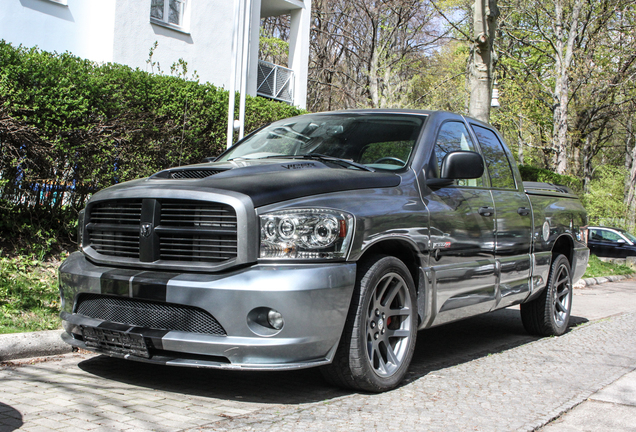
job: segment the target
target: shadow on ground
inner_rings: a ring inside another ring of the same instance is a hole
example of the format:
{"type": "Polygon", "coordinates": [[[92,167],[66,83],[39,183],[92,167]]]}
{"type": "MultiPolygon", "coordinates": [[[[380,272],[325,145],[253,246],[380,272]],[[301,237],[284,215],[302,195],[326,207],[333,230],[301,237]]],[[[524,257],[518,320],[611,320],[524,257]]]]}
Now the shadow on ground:
{"type": "MultiPolygon", "coordinates": [[[[224,371],[209,369],[197,369],[141,363],[97,355],[78,364],[81,369],[91,374],[114,381],[152,389],[198,396],[248,402],[275,404],[300,404],[327,400],[352,393],[331,386],[325,382],[319,371],[315,369],[282,372],[224,371]]],[[[535,341],[540,338],[526,334],[517,309],[505,309],[485,315],[419,332],[415,353],[404,385],[436,370],[457,365],[535,341]]],[[[583,318],[571,317],[571,327],[588,321],[583,318]]]]}
{"type": "Polygon", "coordinates": [[[18,411],[12,407],[1,402],[0,403],[0,432],[11,432],[18,429],[23,425],[23,421],[22,414],[18,411]]]}

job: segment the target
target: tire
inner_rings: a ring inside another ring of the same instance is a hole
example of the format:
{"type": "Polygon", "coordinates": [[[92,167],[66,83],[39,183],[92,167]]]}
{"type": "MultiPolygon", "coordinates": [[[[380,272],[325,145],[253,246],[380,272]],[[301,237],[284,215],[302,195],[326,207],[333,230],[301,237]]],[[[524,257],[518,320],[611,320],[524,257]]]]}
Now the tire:
{"type": "Polygon", "coordinates": [[[521,316],[524,327],[530,334],[542,336],[558,336],[564,334],[568,327],[571,310],[573,294],[571,272],[569,261],[564,255],[557,255],[551,266],[547,285],[541,295],[528,303],[520,304],[521,316]]]}
{"type": "Polygon", "coordinates": [[[321,372],[330,383],[341,387],[372,392],[382,392],[396,387],[405,376],[413,355],[417,332],[416,294],[412,277],[404,263],[396,258],[388,256],[377,256],[359,265],[356,283],[348,315],[339,345],[332,363],[321,368],[321,372]]]}

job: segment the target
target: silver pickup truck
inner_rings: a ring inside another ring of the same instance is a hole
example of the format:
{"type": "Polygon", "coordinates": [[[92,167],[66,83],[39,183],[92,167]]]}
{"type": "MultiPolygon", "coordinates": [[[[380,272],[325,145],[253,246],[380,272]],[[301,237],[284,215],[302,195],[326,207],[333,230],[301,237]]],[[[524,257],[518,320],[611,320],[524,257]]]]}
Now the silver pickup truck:
{"type": "Polygon", "coordinates": [[[572,301],[572,284],[584,274],[589,255],[585,237],[587,216],[578,199],[567,188],[543,183],[523,183],[514,161],[498,132],[488,125],[460,115],[443,112],[392,110],[362,110],[311,114],[279,121],[256,131],[211,162],[168,169],[145,178],[113,186],[93,195],[79,219],[80,251],[71,254],[59,269],[64,340],[74,346],[112,356],[145,362],[220,369],[277,370],[320,366],[325,377],[336,385],[367,391],[383,391],[397,386],[409,367],[418,331],[520,303],[524,328],[536,335],[561,335],[567,330],[572,301]]]}

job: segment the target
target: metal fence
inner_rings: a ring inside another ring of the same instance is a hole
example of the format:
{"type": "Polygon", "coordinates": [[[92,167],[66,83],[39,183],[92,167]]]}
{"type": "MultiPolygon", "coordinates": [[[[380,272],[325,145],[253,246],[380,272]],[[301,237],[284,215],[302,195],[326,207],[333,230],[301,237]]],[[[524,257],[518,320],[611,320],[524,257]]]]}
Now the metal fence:
{"type": "Polygon", "coordinates": [[[257,89],[257,95],[293,104],[293,92],[294,74],[292,70],[263,60],[259,60],[258,68],[257,89]]]}

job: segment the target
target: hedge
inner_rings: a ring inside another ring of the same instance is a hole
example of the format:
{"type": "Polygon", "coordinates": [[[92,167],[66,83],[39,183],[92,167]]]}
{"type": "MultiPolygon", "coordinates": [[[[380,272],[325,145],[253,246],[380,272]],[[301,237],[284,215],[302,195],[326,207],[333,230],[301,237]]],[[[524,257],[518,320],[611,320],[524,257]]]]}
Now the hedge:
{"type": "Polygon", "coordinates": [[[523,181],[529,181],[550,183],[569,187],[578,194],[582,194],[583,190],[583,186],[581,180],[571,176],[558,174],[549,170],[525,165],[519,165],[519,168],[523,181]]]}
{"type": "MultiPolygon", "coordinates": [[[[39,232],[44,238],[55,237],[54,242],[68,243],[77,214],[91,193],[119,182],[149,175],[164,168],[200,162],[205,157],[218,155],[225,147],[227,122],[228,92],[208,83],[204,84],[172,76],[150,74],[144,71],[117,64],[99,64],[65,53],[48,53],[35,48],[15,47],[0,40],[0,219],[0,229],[4,242],[0,247],[9,250],[24,242],[18,237],[39,232]]],[[[299,114],[300,110],[285,104],[258,97],[248,97],[246,104],[246,132],[274,120],[299,114]]]]}

